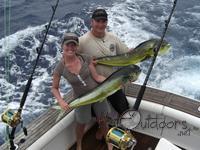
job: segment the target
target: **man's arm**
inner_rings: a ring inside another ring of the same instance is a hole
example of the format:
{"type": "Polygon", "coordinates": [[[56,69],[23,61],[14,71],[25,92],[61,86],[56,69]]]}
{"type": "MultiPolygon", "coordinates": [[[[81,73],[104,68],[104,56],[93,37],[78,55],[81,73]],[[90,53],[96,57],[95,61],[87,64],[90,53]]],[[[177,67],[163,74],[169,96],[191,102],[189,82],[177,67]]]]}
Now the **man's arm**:
{"type": "Polygon", "coordinates": [[[99,83],[103,82],[103,81],[107,78],[97,73],[96,69],[94,65],[94,63],[92,60],[89,65],[89,68],[92,76],[95,81],[99,83]]]}

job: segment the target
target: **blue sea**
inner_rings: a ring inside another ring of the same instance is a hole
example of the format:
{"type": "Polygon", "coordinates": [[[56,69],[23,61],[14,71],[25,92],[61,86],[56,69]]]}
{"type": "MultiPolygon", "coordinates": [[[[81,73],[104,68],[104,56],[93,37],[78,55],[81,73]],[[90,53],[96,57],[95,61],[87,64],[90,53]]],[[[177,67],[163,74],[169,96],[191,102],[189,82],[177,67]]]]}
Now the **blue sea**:
{"type": "MultiPolygon", "coordinates": [[[[53,69],[56,63],[61,58],[60,44],[63,33],[68,32],[74,32],[81,36],[90,29],[90,19],[92,11],[98,7],[105,8],[109,14],[108,30],[113,32],[132,49],[140,43],[151,38],[159,38],[163,33],[165,21],[168,17],[173,4],[173,0],[95,0],[60,0],[58,7],[38,64],[34,74],[32,83],[25,105],[23,112],[23,118],[26,125],[51,106],[55,101],[50,91],[51,86],[53,69]]],[[[9,0],[1,0],[0,3],[0,114],[7,108],[17,109],[19,106],[19,102],[22,97],[26,83],[30,76],[37,56],[36,48],[39,47],[43,39],[45,31],[45,27],[50,19],[52,12],[51,5],[55,5],[56,0],[19,0],[15,1],[9,0]]],[[[196,100],[200,100],[200,4],[199,0],[178,0],[177,6],[171,21],[165,38],[172,46],[169,53],[158,57],[147,85],[157,88],[185,96],[196,100]]],[[[150,62],[151,61],[147,61],[140,64],[142,71],[137,83],[142,84],[145,78],[150,62]]],[[[5,131],[5,124],[0,122],[0,144],[4,143],[5,131]]],[[[66,93],[70,86],[65,80],[61,80],[62,93],[66,93]]]]}

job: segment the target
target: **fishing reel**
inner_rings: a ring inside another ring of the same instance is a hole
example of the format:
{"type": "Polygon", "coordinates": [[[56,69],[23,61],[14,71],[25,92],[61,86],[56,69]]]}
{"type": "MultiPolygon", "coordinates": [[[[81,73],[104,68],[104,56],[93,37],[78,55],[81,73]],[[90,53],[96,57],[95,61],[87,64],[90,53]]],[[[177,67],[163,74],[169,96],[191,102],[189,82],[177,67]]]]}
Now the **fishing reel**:
{"type": "Polygon", "coordinates": [[[27,130],[23,125],[23,121],[21,117],[21,113],[17,112],[13,112],[15,111],[11,109],[8,109],[4,112],[3,113],[1,117],[2,121],[3,122],[8,125],[8,126],[13,128],[16,127],[21,123],[21,127],[23,130],[25,136],[27,136],[27,130]]]}
{"type": "MultiPolygon", "coordinates": [[[[1,116],[2,122],[3,122],[7,125],[6,128],[6,132],[10,140],[11,138],[13,141],[14,137],[12,134],[12,133],[9,132],[9,127],[16,128],[20,123],[21,125],[21,129],[22,127],[25,136],[29,135],[27,134],[27,130],[23,125],[23,121],[21,117],[21,113],[19,112],[15,112],[15,111],[11,109],[7,109],[6,112],[5,110],[1,116]]],[[[10,150],[16,150],[18,149],[18,145],[13,143],[13,144],[10,148],[10,150]]],[[[26,140],[22,138],[21,140],[20,138],[19,144],[22,143],[26,142],[24,141],[26,140]]]]}
{"type": "Polygon", "coordinates": [[[119,128],[115,127],[111,128],[108,132],[106,136],[106,142],[109,143],[110,143],[115,147],[122,150],[132,150],[135,146],[137,142],[133,135],[132,135],[130,131],[125,131],[119,128]]]}
{"type": "Polygon", "coordinates": [[[2,121],[11,127],[16,127],[21,121],[21,114],[19,112],[15,112],[11,109],[8,109],[4,112],[3,113],[1,117],[2,121]]]}

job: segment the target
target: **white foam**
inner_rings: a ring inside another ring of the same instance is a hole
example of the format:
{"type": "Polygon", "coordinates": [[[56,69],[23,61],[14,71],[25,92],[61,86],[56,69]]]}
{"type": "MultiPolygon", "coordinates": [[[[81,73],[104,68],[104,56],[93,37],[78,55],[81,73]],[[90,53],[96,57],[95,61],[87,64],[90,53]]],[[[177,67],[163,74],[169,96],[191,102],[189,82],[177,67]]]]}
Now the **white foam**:
{"type": "Polygon", "coordinates": [[[18,65],[14,64],[13,64],[10,69],[10,74],[13,75],[21,75],[22,74],[21,69],[18,65]]]}
{"type": "Polygon", "coordinates": [[[181,93],[183,95],[190,95],[190,97],[195,98],[195,95],[199,93],[200,91],[200,81],[199,72],[196,72],[184,71],[182,72],[173,72],[171,76],[171,77],[168,78],[161,81],[161,88],[175,93],[181,93]],[[188,80],[189,77],[192,80],[188,80]]]}
{"type": "Polygon", "coordinates": [[[129,47],[130,48],[134,47],[139,43],[152,37],[156,37],[157,36],[153,34],[148,32],[143,29],[143,24],[149,25],[149,27],[156,28],[151,24],[150,24],[146,17],[145,18],[146,13],[138,10],[139,5],[135,4],[134,1],[127,1],[123,3],[117,3],[119,2],[114,3],[112,8],[108,9],[109,18],[108,22],[109,30],[110,30],[114,33],[119,36],[121,40],[125,42],[129,47]],[[136,7],[130,7],[130,5],[134,6],[136,7]]]}
{"type": "Polygon", "coordinates": [[[1,50],[0,57],[1,57],[10,52],[11,51],[15,50],[15,47],[22,44],[23,41],[24,43],[24,39],[31,36],[33,39],[35,36],[35,34],[41,32],[43,30],[43,26],[38,26],[34,27],[29,26],[29,27],[25,28],[27,29],[21,30],[15,33],[4,38],[0,39],[0,52],[1,50]]]}
{"type": "Polygon", "coordinates": [[[165,90],[193,98],[197,98],[199,97],[200,89],[200,75],[199,77],[200,71],[199,67],[200,65],[200,56],[184,56],[186,57],[177,58],[177,59],[170,62],[163,68],[165,68],[164,72],[167,74],[167,78],[163,78],[162,75],[163,77],[162,70],[161,72],[157,71],[155,72],[156,76],[159,76],[160,75],[161,82],[156,85],[155,84],[155,82],[151,84],[165,90]]]}
{"type": "Polygon", "coordinates": [[[52,35],[48,35],[47,42],[45,43],[52,43],[56,41],[59,41],[59,38],[52,35]]]}
{"type": "Polygon", "coordinates": [[[189,14],[193,16],[195,18],[193,19],[197,19],[200,20],[200,13],[196,12],[186,12],[186,14],[189,14]]]}
{"type": "Polygon", "coordinates": [[[38,71],[40,75],[38,76],[32,80],[32,90],[37,92],[38,90],[42,90],[43,87],[42,86],[41,88],[42,82],[46,81],[46,80],[48,77],[49,76],[47,71],[46,68],[37,68],[36,71],[37,69],[37,73],[38,71]]]}
{"type": "Polygon", "coordinates": [[[15,88],[15,85],[12,84],[7,82],[6,79],[2,78],[0,80],[1,85],[1,89],[7,92],[6,93],[6,94],[1,96],[1,99],[3,99],[7,100],[7,97],[10,97],[12,95],[15,88]]]}
{"type": "Polygon", "coordinates": [[[20,104],[19,102],[13,101],[14,102],[10,102],[7,106],[10,110],[11,109],[15,110],[19,108],[20,104]]]}
{"type": "Polygon", "coordinates": [[[194,38],[189,39],[189,42],[191,42],[195,44],[200,45],[200,43],[198,37],[194,38]]]}
{"type": "Polygon", "coordinates": [[[66,20],[62,20],[58,22],[58,26],[59,24],[60,28],[58,28],[58,33],[63,35],[66,32],[75,32],[81,34],[79,35],[83,35],[87,30],[88,32],[88,29],[84,22],[84,20],[78,17],[73,17],[69,18],[69,19],[66,23],[66,20]]]}

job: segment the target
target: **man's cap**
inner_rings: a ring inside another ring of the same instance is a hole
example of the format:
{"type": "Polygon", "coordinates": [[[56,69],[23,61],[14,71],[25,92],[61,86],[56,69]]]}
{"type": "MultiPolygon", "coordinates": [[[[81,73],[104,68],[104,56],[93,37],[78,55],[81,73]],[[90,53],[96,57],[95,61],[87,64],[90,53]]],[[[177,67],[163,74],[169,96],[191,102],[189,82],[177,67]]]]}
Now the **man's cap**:
{"type": "Polygon", "coordinates": [[[96,9],[93,13],[92,15],[92,19],[96,19],[94,20],[98,19],[102,19],[107,20],[107,12],[103,9],[96,9]]]}
{"type": "Polygon", "coordinates": [[[79,44],[79,40],[77,35],[74,33],[65,33],[63,39],[62,44],[67,44],[72,42],[76,44],[77,46],[79,44]]]}

